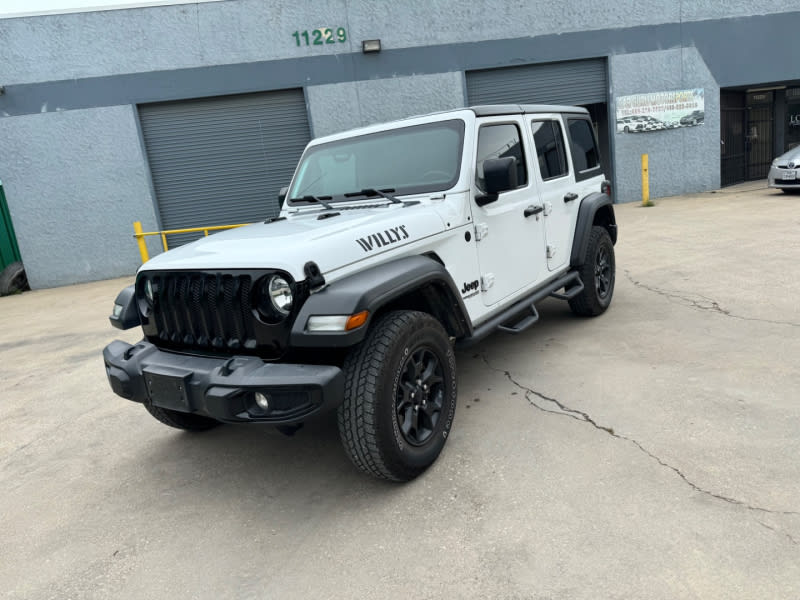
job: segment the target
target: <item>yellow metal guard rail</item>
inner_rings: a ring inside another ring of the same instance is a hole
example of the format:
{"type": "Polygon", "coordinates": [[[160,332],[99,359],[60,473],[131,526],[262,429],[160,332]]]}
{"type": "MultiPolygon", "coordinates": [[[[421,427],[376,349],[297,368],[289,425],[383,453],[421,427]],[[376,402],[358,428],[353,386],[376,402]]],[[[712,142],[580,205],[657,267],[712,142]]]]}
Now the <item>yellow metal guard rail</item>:
{"type": "Polygon", "coordinates": [[[227,225],[189,228],[148,232],[143,232],[141,222],[137,221],[133,223],[134,229],[134,237],[137,241],[143,264],[149,260],[149,255],[144,237],[157,235],[161,236],[162,243],[164,251],[168,251],[167,235],[175,234],[203,232],[205,236],[209,236],[209,231],[215,231],[236,228],[246,224],[227,225]]]}

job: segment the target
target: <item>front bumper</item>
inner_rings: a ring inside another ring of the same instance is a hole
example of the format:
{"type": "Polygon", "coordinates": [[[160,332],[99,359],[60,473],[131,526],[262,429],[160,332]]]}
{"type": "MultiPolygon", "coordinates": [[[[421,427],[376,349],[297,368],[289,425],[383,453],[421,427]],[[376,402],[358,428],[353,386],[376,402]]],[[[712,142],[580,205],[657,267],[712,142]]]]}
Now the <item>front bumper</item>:
{"type": "Polygon", "coordinates": [[[771,165],[768,175],[768,187],[779,189],[800,189],[800,167],[794,169],[780,168],[771,165]],[[794,174],[795,179],[784,179],[784,177],[787,172],[794,174]]]}
{"type": "Polygon", "coordinates": [[[290,424],[300,422],[311,416],[337,407],[343,400],[344,378],[341,369],[335,366],[319,365],[265,363],[259,358],[248,356],[237,356],[230,358],[216,358],[165,352],[145,340],[133,346],[117,339],[104,349],[103,354],[107,376],[113,391],[124,398],[139,402],[149,401],[156,406],[177,411],[205,415],[223,422],[260,422],[276,424],[290,424]],[[265,410],[255,403],[255,392],[265,395],[269,401],[269,408],[265,410]]]}

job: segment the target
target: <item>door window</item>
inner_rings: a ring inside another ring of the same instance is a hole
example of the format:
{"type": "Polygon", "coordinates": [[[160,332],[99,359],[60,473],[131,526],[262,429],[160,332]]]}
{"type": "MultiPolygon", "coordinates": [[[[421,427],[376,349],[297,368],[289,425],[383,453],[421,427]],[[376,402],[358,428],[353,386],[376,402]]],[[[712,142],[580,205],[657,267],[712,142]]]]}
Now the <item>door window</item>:
{"type": "Polygon", "coordinates": [[[476,183],[479,189],[485,190],[485,185],[483,165],[485,160],[509,157],[513,157],[516,163],[518,188],[527,185],[527,174],[522,146],[520,140],[520,133],[518,127],[514,124],[498,124],[496,125],[485,125],[480,128],[479,133],[477,153],[476,183]]]}
{"type": "Polygon", "coordinates": [[[576,179],[581,180],[595,175],[594,169],[599,170],[599,155],[595,138],[590,122],[585,119],[569,119],[568,123],[569,135],[571,143],[571,155],[576,175],[576,179]]]}
{"type": "Polygon", "coordinates": [[[548,120],[546,121],[533,121],[531,125],[537,154],[539,167],[542,179],[546,180],[566,175],[568,171],[561,126],[557,121],[548,120]]]}

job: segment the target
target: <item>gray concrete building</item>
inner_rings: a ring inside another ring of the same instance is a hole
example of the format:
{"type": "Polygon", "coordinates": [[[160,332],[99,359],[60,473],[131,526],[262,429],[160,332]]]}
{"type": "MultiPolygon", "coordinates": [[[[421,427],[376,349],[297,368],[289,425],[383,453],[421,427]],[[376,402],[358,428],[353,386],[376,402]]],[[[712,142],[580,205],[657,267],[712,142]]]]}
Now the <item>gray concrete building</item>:
{"type": "Polygon", "coordinates": [[[277,213],[277,190],[288,182],[305,143],[312,138],[364,124],[469,105],[506,102],[586,105],[593,117],[617,203],[641,199],[641,154],[649,155],[650,192],[653,197],[715,189],[741,180],[764,178],[773,157],[800,141],[800,64],[797,60],[800,0],[649,0],[587,1],[433,0],[417,3],[374,0],[220,0],[207,2],[0,19],[0,177],[31,287],[40,288],[132,274],[141,262],[131,229],[135,220],[152,230],[249,222],[277,213]],[[371,51],[365,41],[380,42],[380,51],[371,51]]]}

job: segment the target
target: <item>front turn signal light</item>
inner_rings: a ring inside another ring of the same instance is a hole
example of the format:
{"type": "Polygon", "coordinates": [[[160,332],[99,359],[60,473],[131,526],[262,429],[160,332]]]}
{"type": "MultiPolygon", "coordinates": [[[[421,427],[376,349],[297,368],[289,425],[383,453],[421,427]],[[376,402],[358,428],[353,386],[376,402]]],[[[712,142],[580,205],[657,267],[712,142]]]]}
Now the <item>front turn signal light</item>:
{"type": "Polygon", "coordinates": [[[316,315],[309,318],[307,324],[307,331],[312,332],[341,332],[350,331],[359,327],[365,324],[369,315],[369,311],[364,311],[351,315],[316,315]]]}
{"type": "Polygon", "coordinates": [[[361,326],[366,322],[369,315],[369,311],[363,311],[356,314],[352,315],[348,318],[345,326],[345,330],[348,331],[355,329],[361,326]]]}

